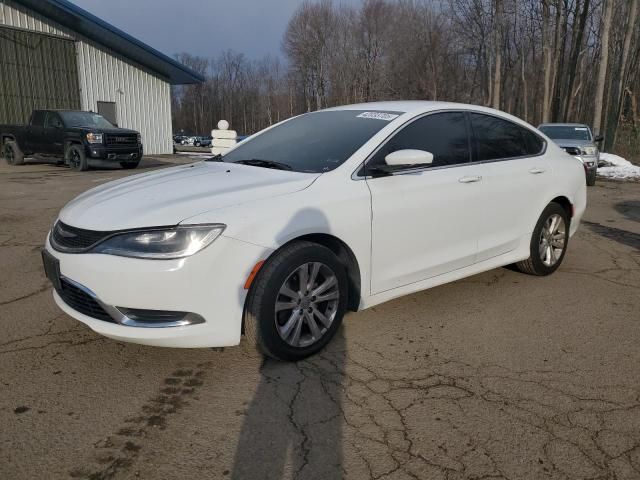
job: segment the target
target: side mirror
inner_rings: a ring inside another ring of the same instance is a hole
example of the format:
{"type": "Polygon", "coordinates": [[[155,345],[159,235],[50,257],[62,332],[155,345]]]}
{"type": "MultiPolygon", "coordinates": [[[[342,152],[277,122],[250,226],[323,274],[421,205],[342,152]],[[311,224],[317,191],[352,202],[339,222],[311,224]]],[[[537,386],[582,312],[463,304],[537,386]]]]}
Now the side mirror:
{"type": "Polygon", "coordinates": [[[113,123],[113,126],[117,128],[118,128],[118,124],[117,123],[113,123]]]}
{"type": "Polygon", "coordinates": [[[385,163],[390,166],[405,167],[425,165],[430,165],[433,161],[434,157],[432,153],[427,151],[412,149],[402,149],[388,154],[385,158],[385,163]]]}
{"type": "Polygon", "coordinates": [[[604,136],[602,135],[596,135],[594,139],[594,143],[600,143],[604,140],[604,136]]]}

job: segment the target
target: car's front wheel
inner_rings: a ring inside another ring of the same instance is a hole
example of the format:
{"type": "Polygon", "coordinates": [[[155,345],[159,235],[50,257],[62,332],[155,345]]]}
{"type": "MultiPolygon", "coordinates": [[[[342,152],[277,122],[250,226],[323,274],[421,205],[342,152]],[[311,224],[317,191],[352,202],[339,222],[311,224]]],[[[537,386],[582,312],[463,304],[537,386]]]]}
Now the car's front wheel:
{"type": "Polygon", "coordinates": [[[586,185],[589,186],[593,186],[596,184],[596,180],[597,172],[594,168],[593,170],[588,171],[586,175],[586,185]]]}
{"type": "Polygon", "coordinates": [[[78,171],[85,171],[89,168],[87,159],[83,148],[79,145],[71,145],[67,150],[65,155],[66,161],[71,169],[78,171]]]}
{"type": "Polygon", "coordinates": [[[312,355],[322,349],[334,336],[342,321],[346,309],[348,292],[346,271],[343,265],[331,250],[321,245],[306,241],[296,241],[285,246],[277,252],[263,265],[250,288],[244,315],[244,328],[247,339],[255,343],[264,354],[280,360],[297,361],[312,355]]]}
{"type": "Polygon", "coordinates": [[[542,276],[551,274],[560,267],[568,246],[570,220],[566,211],[562,205],[552,202],[545,209],[541,215],[533,231],[530,244],[530,256],[527,260],[516,263],[516,267],[523,273],[542,276]]]}

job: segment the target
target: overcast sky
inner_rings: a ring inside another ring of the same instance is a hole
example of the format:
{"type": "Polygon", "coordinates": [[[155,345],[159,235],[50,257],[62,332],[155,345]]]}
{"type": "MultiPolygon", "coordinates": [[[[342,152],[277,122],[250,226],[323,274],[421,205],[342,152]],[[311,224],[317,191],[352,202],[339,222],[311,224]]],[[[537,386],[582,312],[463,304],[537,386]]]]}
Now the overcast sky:
{"type": "MultiPolygon", "coordinates": [[[[259,58],[267,54],[282,56],[281,39],[289,19],[302,0],[133,0],[70,0],[84,9],[169,56],[183,52],[208,57],[212,57],[227,49],[244,53],[250,58],[259,58]]],[[[361,0],[341,0],[346,4],[358,4],[361,0]]]]}

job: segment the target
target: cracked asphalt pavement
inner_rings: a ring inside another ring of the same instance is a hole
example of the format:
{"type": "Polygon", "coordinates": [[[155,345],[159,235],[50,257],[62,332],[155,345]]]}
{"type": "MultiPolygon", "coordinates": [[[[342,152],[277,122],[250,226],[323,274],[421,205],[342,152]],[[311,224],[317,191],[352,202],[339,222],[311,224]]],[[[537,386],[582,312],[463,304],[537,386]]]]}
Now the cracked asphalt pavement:
{"type": "MultiPolygon", "coordinates": [[[[114,479],[281,479],[640,479],[640,183],[601,182],[589,190],[589,205],[582,227],[571,241],[563,266],[552,277],[538,278],[499,269],[383,304],[370,310],[348,315],[338,337],[318,356],[294,365],[264,360],[246,345],[221,351],[165,349],[125,344],[101,337],[57,309],[41,268],[40,249],[47,231],[60,208],[78,193],[105,181],[134,173],[117,169],[78,173],[44,163],[13,167],[0,165],[0,438],[0,479],[62,478],[114,479]]],[[[146,161],[145,169],[165,166],[166,161],[146,161]]]]}

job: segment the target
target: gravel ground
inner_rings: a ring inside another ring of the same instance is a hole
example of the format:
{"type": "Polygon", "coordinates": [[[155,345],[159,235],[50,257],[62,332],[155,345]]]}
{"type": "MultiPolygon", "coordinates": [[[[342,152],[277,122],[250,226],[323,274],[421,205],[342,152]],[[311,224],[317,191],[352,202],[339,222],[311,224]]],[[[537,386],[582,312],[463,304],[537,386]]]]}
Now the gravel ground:
{"type": "MultiPolygon", "coordinates": [[[[501,268],[349,315],[339,335],[322,354],[296,365],[265,361],[246,345],[221,351],[164,349],[119,343],[102,337],[57,310],[41,268],[39,252],[45,235],[60,208],[77,194],[93,186],[135,172],[119,170],[76,172],[42,163],[11,168],[0,164],[0,392],[0,479],[64,478],[301,479],[410,479],[507,478],[511,479],[640,478],[640,183],[601,182],[589,190],[589,205],[583,225],[571,242],[563,266],[550,278],[534,278],[501,268]]],[[[189,159],[170,156],[144,160],[142,171],[189,159]]]]}

